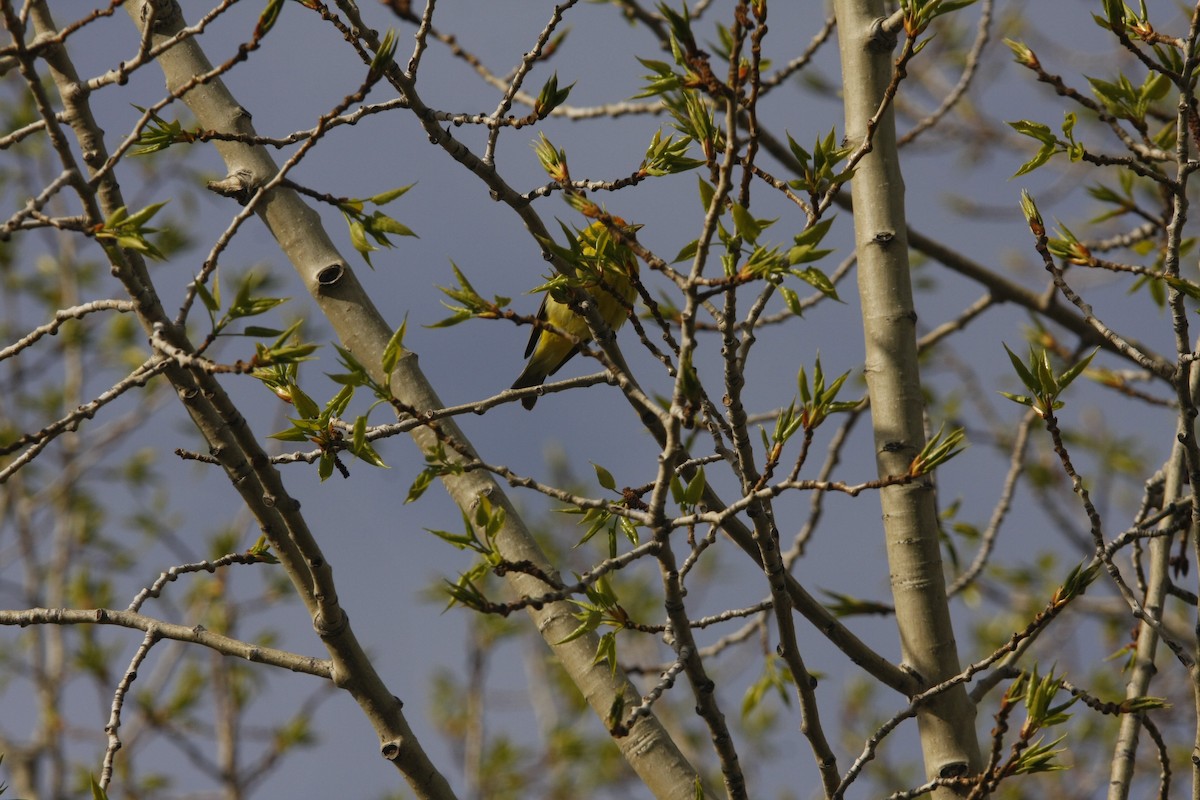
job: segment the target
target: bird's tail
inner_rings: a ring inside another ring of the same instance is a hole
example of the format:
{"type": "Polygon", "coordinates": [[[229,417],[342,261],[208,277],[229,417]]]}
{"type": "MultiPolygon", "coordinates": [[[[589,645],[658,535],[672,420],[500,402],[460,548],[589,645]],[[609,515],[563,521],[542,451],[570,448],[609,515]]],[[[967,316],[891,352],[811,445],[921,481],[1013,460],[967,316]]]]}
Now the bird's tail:
{"type": "MultiPolygon", "coordinates": [[[[531,360],[509,390],[515,390],[538,386],[544,383],[547,374],[535,361],[531,360]]],[[[520,400],[525,409],[532,409],[535,405],[538,398],[535,394],[520,400]]]]}

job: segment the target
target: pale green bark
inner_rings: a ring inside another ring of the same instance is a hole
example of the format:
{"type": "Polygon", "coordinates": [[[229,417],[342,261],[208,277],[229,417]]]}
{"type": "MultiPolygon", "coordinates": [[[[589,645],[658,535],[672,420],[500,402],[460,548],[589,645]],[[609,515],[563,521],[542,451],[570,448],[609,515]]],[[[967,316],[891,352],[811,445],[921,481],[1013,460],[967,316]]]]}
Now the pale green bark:
{"type": "MultiPolygon", "coordinates": [[[[865,337],[865,365],[870,401],[878,473],[881,477],[904,474],[924,445],[923,403],[917,359],[916,319],[910,282],[904,204],[904,187],[896,151],[894,121],[890,107],[878,118],[871,150],[858,165],[852,184],[858,278],[865,337]]],[[[886,487],[881,493],[884,533],[903,662],[918,675],[923,686],[935,685],[961,671],[946,597],[933,488],[927,479],[906,485],[886,487]]],[[[891,48],[877,35],[884,13],[883,0],[837,0],[835,7],[842,62],[847,144],[857,147],[866,139],[869,121],[876,115],[894,72],[891,48]]],[[[960,684],[921,707],[917,718],[928,779],[977,773],[981,767],[973,705],[960,684]]],[[[954,796],[949,790],[941,789],[939,796],[954,796]]]]}

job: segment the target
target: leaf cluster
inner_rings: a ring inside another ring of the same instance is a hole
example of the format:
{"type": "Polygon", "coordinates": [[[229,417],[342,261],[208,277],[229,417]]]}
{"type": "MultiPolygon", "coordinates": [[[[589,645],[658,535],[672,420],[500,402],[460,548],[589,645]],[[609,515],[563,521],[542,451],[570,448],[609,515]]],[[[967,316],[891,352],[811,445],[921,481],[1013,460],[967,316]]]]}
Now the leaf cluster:
{"type": "Polygon", "coordinates": [[[363,365],[347,350],[335,344],[341,365],[349,372],[327,376],[335,382],[341,384],[341,388],[322,408],[292,380],[274,392],[294,406],[298,416],[289,418],[291,426],[270,436],[281,441],[298,442],[308,441],[319,446],[318,473],[323,482],[337,467],[345,477],[347,473],[338,456],[339,452],[346,451],[368,464],[383,468],[387,466],[368,439],[367,432],[368,412],[356,417],[349,429],[350,437],[346,438],[346,427],[341,422],[358,386],[367,386],[375,392],[378,404],[388,397],[388,389],[373,380],[363,365]]]}
{"type": "Polygon", "coordinates": [[[1022,405],[1028,406],[1044,418],[1052,416],[1054,411],[1063,407],[1064,403],[1058,399],[1061,394],[1088,366],[1100,347],[1093,349],[1091,353],[1077,363],[1060,373],[1056,374],[1051,363],[1049,352],[1044,348],[1036,349],[1031,345],[1027,364],[1026,364],[1004,344],[1005,350],[1014,369],[1027,389],[1031,391],[1032,395],[1021,395],[1005,392],[999,392],[1003,396],[1022,405]]]}
{"type": "MultiPolygon", "coordinates": [[[[581,508],[574,506],[567,506],[560,509],[561,513],[581,516],[579,525],[586,526],[586,531],[578,542],[577,547],[589,541],[602,531],[607,534],[607,547],[610,557],[617,555],[619,538],[622,535],[631,545],[636,546],[640,540],[637,526],[632,520],[605,507],[595,507],[581,508]]],[[[620,495],[624,501],[624,494],[617,486],[611,472],[599,464],[592,463],[598,482],[602,488],[620,495]]]]}
{"type": "Polygon", "coordinates": [[[222,336],[275,337],[276,343],[265,348],[264,357],[255,363],[260,366],[275,364],[295,363],[306,359],[317,349],[317,345],[284,345],[301,329],[302,321],[298,321],[285,329],[251,324],[239,331],[228,330],[234,321],[262,315],[288,302],[290,298],[269,296],[260,293],[266,282],[259,273],[252,271],[246,273],[239,279],[235,293],[226,310],[218,317],[224,303],[220,274],[214,271],[210,279],[211,287],[198,279],[193,285],[209,317],[211,325],[210,340],[222,336]]]}
{"type": "Polygon", "coordinates": [[[560,89],[558,85],[558,79],[556,71],[542,87],[534,104],[533,111],[537,119],[544,119],[556,108],[567,100],[574,83],[560,89]]]}
{"type": "Polygon", "coordinates": [[[615,675],[618,667],[616,634],[626,627],[630,619],[618,601],[617,596],[607,577],[602,576],[586,588],[586,601],[572,598],[570,602],[578,608],[574,615],[579,622],[576,628],[556,644],[564,644],[596,631],[602,627],[614,628],[601,635],[592,664],[608,662],[611,673],[615,675]]]}
{"type": "Polygon", "coordinates": [[[793,189],[807,192],[812,205],[818,205],[819,199],[834,191],[853,177],[855,170],[850,168],[839,171],[835,168],[853,152],[853,147],[837,143],[835,132],[832,128],[827,135],[816,139],[811,152],[802,147],[788,134],[787,138],[789,149],[799,166],[799,177],[787,183],[793,189]]]}
{"type": "MultiPolygon", "coordinates": [[[[129,155],[136,156],[148,155],[166,149],[174,144],[195,142],[198,137],[199,130],[185,130],[179,121],[166,121],[155,112],[150,112],[150,123],[140,133],[129,155]]],[[[147,109],[133,103],[133,107],[143,114],[147,113],[147,109]]]]}
{"type": "Polygon", "coordinates": [[[393,201],[407,193],[415,184],[410,184],[366,198],[351,198],[340,201],[337,206],[347,220],[352,247],[361,254],[367,264],[373,268],[369,255],[382,247],[391,249],[395,246],[387,236],[391,235],[413,237],[418,236],[410,228],[384,213],[377,208],[393,201]],[[367,203],[378,207],[369,214],[365,210],[367,203]]]}
{"type": "Polygon", "coordinates": [[[450,263],[458,285],[457,288],[437,287],[458,305],[453,305],[442,300],[443,305],[452,312],[451,316],[429,325],[430,328],[441,328],[454,326],[470,319],[496,319],[502,316],[505,308],[511,302],[511,298],[497,295],[490,301],[484,299],[476,290],[456,264],[450,263]]]}
{"type": "Polygon", "coordinates": [[[775,693],[784,706],[791,706],[791,695],[795,688],[795,681],[785,661],[775,653],[765,658],[763,670],[759,677],[748,686],[743,696],[741,707],[741,717],[746,718],[758,708],[769,693],[775,693]]]}
{"type": "Polygon", "coordinates": [[[960,427],[945,434],[943,426],[929,439],[919,454],[915,456],[909,467],[909,477],[917,477],[928,474],[961,452],[965,447],[965,430],[960,427]]]}
{"type": "MultiPolygon", "coordinates": [[[[937,17],[954,12],[974,4],[975,0],[901,0],[900,6],[904,16],[904,25],[906,34],[911,40],[920,36],[937,17]]],[[[919,52],[928,40],[918,43],[914,49],[914,53],[919,52]]]]}
{"type": "Polygon", "coordinates": [[[486,496],[481,496],[479,503],[469,512],[464,510],[462,514],[463,532],[457,534],[446,530],[426,529],[432,534],[461,550],[469,550],[478,554],[480,558],[469,570],[461,574],[456,582],[444,581],[445,587],[450,599],[447,609],[457,603],[476,610],[482,610],[492,607],[480,585],[487,575],[505,563],[493,540],[505,524],[506,512],[502,506],[493,505],[486,496]]]}
{"type": "MultiPolygon", "coordinates": [[[[833,223],[832,217],[811,224],[793,238],[793,243],[785,253],[779,245],[758,244],[763,232],[775,223],[775,219],[756,218],[741,203],[731,200],[727,203],[732,229],[726,227],[724,213],[718,217],[717,235],[724,248],[722,264],[725,276],[740,282],[761,279],[772,281],[792,312],[801,317],[802,307],[798,292],[781,282],[788,276],[797,278],[831,299],[841,302],[833,283],[821,269],[815,266],[801,267],[824,258],[834,251],[819,246],[833,223]],[[752,244],[749,254],[745,256],[743,244],[752,244]]],[[[706,211],[712,206],[716,189],[701,177],[698,181],[700,202],[706,211]]],[[[699,248],[699,239],[687,243],[673,260],[679,262],[694,258],[699,248]]]]}
{"type": "Polygon", "coordinates": [[[103,222],[92,229],[93,236],[102,242],[110,242],[116,246],[140,253],[156,260],[165,260],[166,256],[146,237],[160,230],[146,225],[168,201],[165,201],[149,205],[131,215],[124,205],[112,213],[103,222]]]}

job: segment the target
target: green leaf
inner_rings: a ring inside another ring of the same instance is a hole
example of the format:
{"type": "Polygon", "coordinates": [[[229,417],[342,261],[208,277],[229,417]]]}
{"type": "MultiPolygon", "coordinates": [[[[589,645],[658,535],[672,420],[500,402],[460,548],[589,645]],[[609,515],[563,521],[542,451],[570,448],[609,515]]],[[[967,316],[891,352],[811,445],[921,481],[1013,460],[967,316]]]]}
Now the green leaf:
{"type": "Polygon", "coordinates": [[[813,246],[819,244],[827,233],[836,217],[832,216],[821,220],[810,226],[794,237],[794,242],[795,246],[813,246]]]}
{"type": "Polygon", "coordinates": [[[706,480],[703,467],[699,467],[696,471],[684,490],[683,494],[682,503],[690,506],[694,506],[698,504],[703,496],[706,485],[706,480]]]}
{"type": "Polygon", "coordinates": [[[1033,374],[1019,358],[1004,344],[1003,346],[1015,370],[1025,386],[1034,393],[1038,393],[1043,389],[1033,374]]]}
{"type": "Polygon", "coordinates": [[[673,475],[670,482],[670,488],[672,496],[672,500],[677,504],[683,504],[684,490],[683,485],[678,475],[673,475]]]}
{"type": "Polygon", "coordinates": [[[374,196],[367,198],[369,202],[379,206],[389,203],[402,196],[415,186],[416,182],[407,185],[383,192],[374,196]]]}
{"type": "Polygon", "coordinates": [[[356,418],[352,433],[352,450],[356,452],[366,445],[366,436],[367,420],[366,416],[360,416],[356,418]]]}
{"type": "Polygon", "coordinates": [[[1070,141],[1074,142],[1073,135],[1074,127],[1077,121],[1077,115],[1073,112],[1066,112],[1064,115],[1064,121],[1062,127],[1063,135],[1070,141]]]}
{"type": "Polygon", "coordinates": [[[555,72],[543,86],[533,106],[533,110],[538,119],[543,119],[551,113],[553,109],[565,102],[571,90],[575,84],[574,83],[560,90],[558,86],[557,72],[555,72]]]}
{"type": "Polygon", "coordinates": [[[357,458],[372,466],[384,469],[390,469],[378,453],[369,442],[364,441],[361,446],[355,448],[352,451],[357,458]]]}
{"type": "Polygon", "coordinates": [[[1090,354],[1058,377],[1058,390],[1060,393],[1085,370],[1099,350],[1098,345],[1090,354]]]}
{"type": "Polygon", "coordinates": [[[774,443],[785,443],[801,426],[803,418],[795,413],[795,399],[776,417],[776,425],[771,438],[774,443]]]}
{"type": "MultiPolygon", "coordinates": [[[[587,525],[587,529],[579,541],[580,546],[589,541],[598,533],[611,528],[612,514],[606,510],[602,509],[588,509],[583,515],[580,525],[587,525]]],[[[578,510],[564,509],[564,513],[574,513],[578,510]]]]}
{"type": "Polygon", "coordinates": [[[615,676],[618,666],[616,644],[616,631],[607,631],[600,638],[595,655],[593,659],[593,665],[607,661],[610,667],[611,674],[615,676]]]}
{"type": "Polygon", "coordinates": [[[671,71],[671,66],[665,62],[637,57],[638,62],[651,71],[658,74],[666,73],[671,71]]]}
{"type": "Polygon", "coordinates": [[[1035,53],[1025,43],[1015,40],[1006,38],[1002,40],[1004,44],[1008,46],[1014,55],[1014,59],[1017,63],[1027,67],[1035,67],[1039,64],[1035,53]]]}
{"type": "Polygon", "coordinates": [[[914,476],[927,474],[960,453],[965,447],[965,433],[964,428],[958,428],[943,437],[944,425],[926,444],[922,451],[913,460],[910,466],[910,474],[914,476]]]}
{"type": "Polygon", "coordinates": [[[380,44],[369,65],[368,82],[372,83],[378,80],[393,63],[397,40],[394,30],[389,28],[386,32],[380,44]]]}
{"type": "Polygon", "coordinates": [[[827,598],[822,604],[838,617],[845,617],[870,615],[889,616],[895,613],[895,606],[886,603],[858,598],[851,595],[824,589],[820,590],[827,598]]]}
{"type": "Polygon", "coordinates": [[[324,412],[320,415],[320,419],[324,421],[343,415],[353,396],[355,388],[355,384],[347,384],[342,386],[336,394],[326,404],[324,412]]]}
{"type": "Polygon", "coordinates": [[[692,142],[687,136],[676,140],[670,136],[663,139],[660,131],[656,131],[639,170],[647,175],[658,176],[681,173],[702,166],[705,162],[686,156],[692,142]]]}
{"type": "Polygon", "coordinates": [[[1023,164],[1012,177],[1018,177],[1022,175],[1030,173],[1048,162],[1053,155],[1058,152],[1058,148],[1053,145],[1044,145],[1035,156],[1023,164]]]}
{"type": "MultiPolygon", "coordinates": [[[[473,317],[490,318],[498,318],[501,307],[508,304],[509,298],[496,296],[490,303],[479,295],[460,269],[452,261],[451,266],[460,288],[437,287],[445,294],[462,305],[457,306],[443,303],[448,308],[456,313],[454,317],[427,327],[445,327],[473,317]]],[[[563,250],[550,242],[542,242],[543,246],[561,254],[563,250]]],[[[571,251],[565,251],[567,259],[572,257],[571,251]]]]}
{"type": "Polygon", "coordinates": [[[715,188],[701,177],[698,177],[699,194],[703,211],[707,213],[712,205],[713,198],[715,195],[715,188]]]}
{"type": "Polygon", "coordinates": [[[1125,21],[1125,6],[1123,0],[1103,0],[1103,4],[1108,23],[1112,26],[1114,30],[1124,27],[1125,21]]]}
{"type": "Polygon", "coordinates": [[[292,402],[301,418],[306,419],[317,419],[320,415],[320,409],[311,397],[297,386],[292,386],[292,402]]]}
{"type": "Polygon", "coordinates": [[[778,656],[768,656],[764,664],[763,674],[748,687],[743,699],[741,710],[743,718],[747,716],[759,706],[769,691],[777,695],[781,702],[786,706],[791,705],[791,694],[789,687],[795,685],[790,672],[785,666],[782,670],[777,664],[778,656]]]}
{"type": "Polygon", "coordinates": [[[565,150],[556,149],[543,132],[537,141],[533,143],[535,154],[543,168],[552,179],[561,182],[566,180],[568,176],[566,165],[565,150]]]}
{"type": "Polygon", "coordinates": [[[931,4],[931,8],[932,12],[929,17],[930,20],[937,17],[954,12],[974,4],[978,0],[941,0],[941,2],[931,4]]]}
{"type": "Polygon", "coordinates": [[[802,147],[791,137],[789,132],[787,138],[789,147],[794,158],[801,163],[802,166],[807,166],[812,159],[811,154],[802,147]]]}
{"type": "Polygon", "coordinates": [[[259,563],[274,564],[280,563],[278,558],[271,551],[271,545],[265,535],[261,535],[256,541],[246,552],[247,554],[255,557],[259,563]]]}
{"type": "Polygon", "coordinates": [[[1056,762],[1055,758],[1062,753],[1067,752],[1066,748],[1056,748],[1066,737],[1065,733],[1047,744],[1043,744],[1040,737],[1021,752],[1016,762],[1011,769],[1013,774],[1019,775],[1026,774],[1033,774],[1066,770],[1067,766],[1056,762]]]}
{"type": "MultiPolygon", "coordinates": [[[[202,283],[195,283],[197,293],[206,309],[212,312],[216,312],[220,310],[219,299],[202,283]]],[[[215,274],[214,275],[214,286],[216,285],[215,274]]]]}
{"type": "Polygon", "coordinates": [[[1150,696],[1137,696],[1139,697],[1129,698],[1121,702],[1121,709],[1122,713],[1138,713],[1150,710],[1161,710],[1171,708],[1171,704],[1165,700],[1165,698],[1150,696]]]}
{"type": "MultiPolygon", "coordinates": [[[[262,326],[249,325],[242,330],[240,335],[257,338],[278,337],[283,331],[273,328],[262,326]]],[[[315,349],[316,345],[311,346],[315,349]]]]}
{"type": "Polygon", "coordinates": [[[777,288],[784,300],[790,312],[799,318],[803,316],[803,310],[800,298],[797,292],[789,287],[780,284],[777,288]]]}
{"type": "Polygon", "coordinates": [[[583,636],[596,630],[601,622],[602,616],[599,612],[592,612],[582,615],[582,621],[578,626],[564,637],[555,643],[557,645],[565,644],[578,639],[583,636]]]}
{"type": "Polygon", "coordinates": [[[791,274],[799,278],[818,290],[824,295],[835,301],[842,302],[837,293],[836,288],[824,272],[815,267],[808,267],[802,270],[792,269],[788,270],[791,274]]]}
{"type": "Polygon", "coordinates": [[[832,217],[814,224],[794,237],[794,245],[789,250],[787,258],[788,264],[793,266],[800,263],[808,263],[819,260],[831,253],[831,249],[818,249],[817,247],[828,231],[833,221],[832,217]]]}
{"type": "Polygon", "coordinates": [[[1164,275],[1163,279],[1166,283],[1177,291],[1192,299],[1200,299],[1200,286],[1188,280],[1169,275],[1164,275]]]}
{"type": "Polygon", "coordinates": [[[364,221],[365,229],[381,244],[387,245],[389,243],[382,237],[386,234],[419,238],[417,234],[407,226],[384,214],[380,211],[376,211],[364,221]]]}
{"type": "Polygon", "coordinates": [[[755,243],[763,229],[746,208],[736,202],[731,202],[732,215],[736,232],[745,242],[755,243]]]}
{"type": "Polygon", "coordinates": [[[787,259],[789,265],[794,265],[802,263],[808,263],[821,260],[833,252],[831,249],[817,249],[809,247],[793,247],[789,249],[787,259]]]}
{"type": "Polygon", "coordinates": [[[122,226],[135,229],[141,228],[147,222],[156,215],[159,210],[170,201],[162,201],[148,206],[123,220],[122,226]]]}
{"type": "Polygon", "coordinates": [[[410,487],[409,491],[404,502],[406,504],[414,502],[419,498],[432,483],[436,476],[433,470],[427,469],[421,472],[413,482],[410,487]]]}
{"type": "Polygon", "coordinates": [[[287,302],[290,298],[243,298],[239,297],[229,309],[227,316],[230,320],[239,318],[259,315],[287,302]]]}
{"type": "Polygon", "coordinates": [[[382,358],[382,369],[385,374],[390,376],[404,351],[403,342],[405,336],[407,323],[407,313],[400,327],[392,334],[385,348],[382,358]]]}
{"type": "Polygon", "coordinates": [[[592,465],[596,473],[597,479],[600,485],[604,488],[610,491],[617,491],[615,480],[610,472],[600,465],[593,463],[592,465]]]}
{"type": "Polygon", "coordinates": [[[1160,100],[1164,97],[1173,85],[1169,76],[1160,72],[1149,72],[1144,80],[1140,94],[1143,99],[1150,102],[1160,100]]]}
{"type": "Polygon", "coordinates": [[[255,38],[260,38],[265,35],[273,28],[277,21],[284,4],[282,0],[269,0],[268,4],[260,16],[255,29],[255,38]]]}
{"type": "Polygon", "coordinates": [[[473,533],[469,532],[465,534],[457,534],[447,531],[432,529],[425,530],[459,549],[475,549],[477,540],[473,533]]]}
{"type": "Polygon", "coordinates": [[[291,363],[308,360],[312,353],[319,349],[319,345],[312,343],[287,346],[266,348],[259,345],[257,355],[261,364],[280,364],[291,363]]]}
{"type": "Polygon", "coordinates": [[[359,219],[352,218],[349,214],[345,214],[350,234],[351,243],[355,250],[359,252],[364,258],[368,265],[374,267],[371,264],[369,254],[378,249],[367,240],[365,226],[359,219]]]}
{"type": "Polygon", "coordinates": [[[145,227],[146,223],[165,205],[166,201],[145,207],[131,216],[125,207],[121,207],[112,213],[101,227],[94,232],[94,236],[101,241],[107,240],[114,242],[117,246],[137,252],[158,260],[165,260],[165,256],[150,242],[146,239],[146,234],[157,233],[156,229],[145,227]]]}
{"type": "MultiPolygon", "coordinates": [[[[151,154],[165,149],[176,143],[190,143],[196,140],[196,133],[185,131],[178,121],[165,121],[156,113],[150,111],[149,118],[150,122],[139,135],[136,141],[136,145],[130,152],[130,156],[139,156],[151,154]]],[[[130,104],[142,114],[147,114],[147,109],[135,104],[130,104]]]]}
{"type": "Polygon", "coordinates": [[[335,461],[333,455],[323,451],[318,461],[318,473],[320,481],[324,482],[332,475],[335,467],[335,461]]]}
{"type": "Polygon", "coordinates": [[[671,262],[673,264],[693,260],[698,249],[698,240],[693,240],[685,245],[671,262]]]}
{"type": "Polygon", "coordinates": [[[279,441],[294,442],[305,442],[309,441],[309,435],[303,430],[297,427],[293,427],[268,435],[268,438],[274,439],[279,441]]]}
{"type": "Polygon", "coordinates": [[[432,329],[451,327],[474,317],[470,312],[461,309],[451,316],[430,324],[423,326],[432,329]]]}
{"type": "Polygon", "coordinates": [[[1077,565],[1073,568],[1064,581],[1059,596],[1063,601],[1082,595],[1099,574],[1101,564],[1098,562],[1086,567],[1082,564],[1077,565]]]}
{"type": "Polygon", "coordinates": [[[1043,349],[1040,354],[1033,351],[1031,346],[1031,356],[1030,367],[1039,388],[1039,393],[1044,395],[1056,393],[1057,387],[1049,360],[1049,354],[1043,349]]]}
{"type": "Polygon", "coordinates": [[[1047,124],[1029,120],[1018,120],[1005,123],[1022,135],[1028,136],[1048,145],[1057,145],[1059,142],[1057,137],[1051,128],[1047,124]]]}

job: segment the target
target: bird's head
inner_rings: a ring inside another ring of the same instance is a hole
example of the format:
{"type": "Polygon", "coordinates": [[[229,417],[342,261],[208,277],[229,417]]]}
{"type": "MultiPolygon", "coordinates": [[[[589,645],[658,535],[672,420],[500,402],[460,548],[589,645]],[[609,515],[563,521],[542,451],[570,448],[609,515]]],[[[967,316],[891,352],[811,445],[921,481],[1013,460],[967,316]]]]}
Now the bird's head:
{"type": "Polygon", "coordinates": [[[609,218],[610,225],[598,220],[592,223],[579,234],[579,243],[584,255],[593,258],[602,265],[609,264],[620,264],[636,275],[638,268],[638,260],[636,254],[623,240],[632,239],[643,226],[639,224],[629,224],[622,218],[614,215],[609,218]],[[613,228],[619,230],[619,235],[614,235],[613,228]]]}

